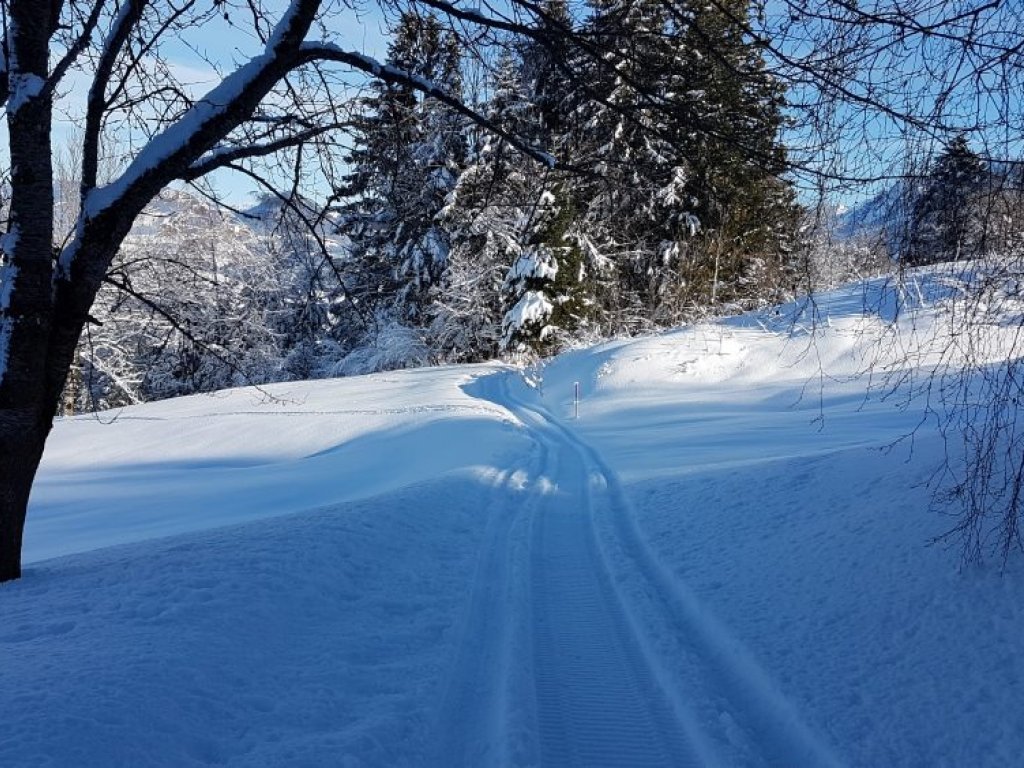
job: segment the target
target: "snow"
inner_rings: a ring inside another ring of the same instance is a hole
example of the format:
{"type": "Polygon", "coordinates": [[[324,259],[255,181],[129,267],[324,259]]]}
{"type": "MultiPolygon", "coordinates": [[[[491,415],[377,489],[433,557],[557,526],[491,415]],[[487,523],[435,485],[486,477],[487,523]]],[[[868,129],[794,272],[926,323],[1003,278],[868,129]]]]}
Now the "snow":
{"type": "Polygon", "coordinates": [[[534,154],[545,165],[549,168],[552,169],[556,168],[558,164],[557,158],[553,155],[547,152],[540,150],[536,150],[534,154]]]}
{"type": "Polygon", "coordinates": [[[58,436],[48,447],[42,479],[35,491],[24,554],[28,562],[108,545],[218,527],[327,506],[403,488],[450,471],[492,466],[491,451],[501,454],[508,439],[495,407],[466,396],[457,386],[472,377],[472,369],[452,368],[414,371],[323,382],[289,383],[231,390],[61,420],[56,427],[58,436]],[[380,461],[382,452],[390,457],[385,466],[380,461]]]}
{"type": "Polygon", "coordinates": [[[522,328],[526,323],[535,322],[544,322],[550,315],[553,309],[553,304],[539,291],[527,291],[513,307],[505,314],[504,325],[508,328],[522,328]]]}
{"type": "Polygon", "coordinates": [[[5,311],[9,308],[15,282],[19,271],[17,267],[12,264],[2,264],[0,267],[0,312],[5,311]]]}
{"type": "Polygon", "coordinates": [[[531,246],[516,259],[506,278],[506,283],[513,284],[517,281],[524,281],[528,279],[532,279],[553,281],[557,277],[558,269],[558,264],[546,246],[531,246]]]}
{"type": "MultiPolygon", "coordinates": [[[[10,338],[13,331],[14,318],[7,316],[6,312],[10,306],[10,302],[18,270],[13,264],[3,263],[0,267],[0,316],[0,358],[0,383],[2,383],[7,367],[10,338]]],[[[2,238],[3,242],[0,248],[8,254],[15,244],[11,241],[17,237],[17,229],[15,228],[2,238]]]]}
{"type": "Polygon", "coordinates": [[[27,102],[42,93],[46,83],[42,77],[29,73],[18,73],[10,76],[10,91],[6,107],[8,115],[13,115],[27,102]]]}
{"type": "Polygon", "coordinates": [[[6,317],[0,318],[0,383],[2,383],[8,366],[10,340],[13,330],[13,319],[6,317]]]}
{"type": "MultiPolygon", "coordinates": [[[[900,388],[884,399],[869,386],[869,371],[926,372],[955,317],[956,280],[935,270],[904,293],[881,281],[851,286],[805,303],[567,353],[528,373],[497,364],[404,371],[342,380],[234,390],[57,422],[29,509],[26,578],[1,587],[0,765],[673,765],[1007,765],[1024,752],[1024,713],[1021,709],[1024,562],[1011,557],[1006,570],[960,567],[958,549],[924,546],[951,521],[930,511],[925,482],[943,451],[942,439],[923,407],[900,388]],[[885,343],[895,328],[911,363],[885,343]],[[579,419],[572,419],[574,383],[582,389],[579,419]]],[[[1005,328],[993,323],[985,353],[997,356],[1005,328]]]]}

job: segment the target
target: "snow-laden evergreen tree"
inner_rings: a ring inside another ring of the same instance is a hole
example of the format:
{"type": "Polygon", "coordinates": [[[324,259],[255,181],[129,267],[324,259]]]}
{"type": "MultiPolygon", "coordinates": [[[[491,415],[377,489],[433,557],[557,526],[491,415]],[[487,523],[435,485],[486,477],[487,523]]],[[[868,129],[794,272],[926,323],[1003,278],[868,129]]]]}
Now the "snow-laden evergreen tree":
{"type": "Polygon", "coordinates": [[[541,14],[533,29],[533,37],[518,46],[523,84],[526,94],[536,113],[532,131],[528,136],[539,146],[553,152],[557,150],[557,139],[565,129],[567,110],[576,87],[570,76],[573,59],[573,46],[567,34],[575,28],[566,0],[544,0],[538,5],[541,14]]]}
{"type": "MultiPolygon", "coordinates": [[[[445,359],[465,361],[493,358],[499,352],[504,304],[502,289],[507,271],[518,258],[528,238],[532,210],[540,190],[540,169],[506,141],[486,131],[474,131],[468,160],[449,196],[440,220],[451,236],[448,268],[435,294],[431,327],[434,343],[445,359]]],[[[537,115],[523,93],[520,65],[507,50],[499,58],[489,84],[489,97],[482,109],[489,120],[516,135],[526,135],[537,115]]]]}
{"type": "Polygon", "coordinates": [[[503,287],[503,295],[508,308],[503,317],[501,347],[503,351],[515,353],[532,352],[544,354],[555,352],[571,341],[589,333],[595,326],[595,291],[600,283],[600,268],[587,258],[580,244],[584,239],[578,230],[571,199],[567,191],[568,181],[564,179],[543,185],[530,213],[529,237],[507,275],[503,287]]]}
{"type": "Polygon", "coordinates": [[[694,201],[701,230],[694,256],[683,265],[684,291],[688,303],[700,304],[710,295],[712,305],[733,302],[746,306],[782,300],[791,294],[795,281],[794,241],[800,215],[792,185],[784,179],[788,162],[780,137],[786,90],[766,69],[761,52],[745,32],[745,20],[759,12],[759,0],[724,0],[711,4],[694,3],[682,12],[675,10],[676,20],[682,20],[683,46],[689,53],[686,68],[675,81],[686,89],[680,91],[684,114],[694,127],[680,136],[692,172],[685,189],[694,201]],[[710,293],[705,287],[710,275],[710,293]]]}
{"type": "Polygon", "coordinates": [[[615,265],[615,282],[603,301],[613,327],[627,329],[674,322],[709,305],[751,296],[776,280],[796,218],[791,190],[779,177],[786,164],[780,140],[782,93],[764,69],[757,50],[743,35],[741,22],[750,9],[745,0],[715,5],[651,0],[594,0],[586,31],[600,55],[581,54],[579,66],[590,92],[580,96],[570,130],[562,138],[567,150],[595,173],[576,189],[576,203],[593,247],[615,265]]]}
{"type": "Polygon", "coordinates": [[[694,235],[699,224],[693,213],[695,202],[683,188],[691,173],[678,133],[681,125],[666,106],[673,93],[682,87],[672,84],[686,64],[677,28],[664,5],[656,0],[594,0],[586,31],[600,57],[581,50],[577,67],[589,92],[579,92],[567,128],[560,138],[562,153],[592,172],[573,186],[574,200],[589,246],[614,267],[614,273],[601,300],[609,323],[616,330],[670,319],[663,316],[665,290],[674,283],[681,243],[694,235]]]}
{"type": "MultiPolygon", "coordinates": [[[[452,234],[449,268],[436,298],[433,331],[436,346],[446,359],[471,360],[507,353],[553,350],[580,325],[578,296],[587,289],[577,250],[564,236],[564,178],[491,133],[477,132],[470,160],[449,197],[442,221],[452,234]]],[[[491,74],[484,112],[488,119],[510,134],[546,151],[554,144],[552,125],[556,111],[552,95],[545,109],[538,102],[538,86],[549,89],[554,80],[544,69],[542,57],[532,57],[529,45],[504,50],[491,74]]]]}
{"type": "MultiPolygon", "coordinates": [[[[606,283],[611,264],[593,245],[588,224],[579,213],[577,189],[582,180],[577,172],[547,171],[531,212],[533,220],[528,249],[519,264],[513,264],[504,288],[509,308],[503,321],[503,349],[517,351],[528,349],[550,354],[579,336],[602,332],[597,295],[606,283]],[[527,307],[551,307],[546,322],[521,322],[532,315],[527,307]]],[[[571,131],[573,112],[576,107],[582,73],[573,69],[582,63],[578,49],[567,45],[566,33],[575,27],[566,0],[547,0],[539,6],[543,10],[532,39],[521,46],[523,90],[532,108],[530,140],[564,165],[576,165],[578,158],[571,131]]]]}
{"type": "Polygon", "coordinates": [[[970,147],[965,137],[961,135],[954,138],[933,161],[925,178],[912,199],[906,246],[900,256],[903,263],[912,266],[979,256],[983,246],[986,217],[976,204],[981,195],[988,173],[984,163],[970,147]]]}
{"type": "Polygon", "coordinates": [[[558,333],[567,329],[558,325],[561,306],[565,297],[559,290],[559,279],[565,260],[563,252],[570,249],[550,245],[546,236],[550,222],[557,218],[559,211],[554,194],[544,189],[531,212],[531,232],[527,243],[519,252],[506,276],[502,289],[507,309],[502,318],[501,329],[501,350],[516,353],[550,350],[558,345],[558,333]]]}
{"type": "MultiPolygon", "coordinates": [[[[370,95],[362,100],[355,128],[354,148],[347,159],[352,170],[340,194],[346,199],[339,221],[339,230],[351,243],[352,294],[374,318],[374,330],[367,343],[380,344],[379,334],[404,329],[422,329],[429,321],[428,308],[434,289],[447,267],[451,238],[438,218],[466,160],[465,122],[448,107],[404,85],[377,84],[370,95]]],[[[432,16],[407,11],[398,22],[389,49],[387,65],[434,84],[454,97],[461,97],[460,53],[457,39],[432,16]]]]}

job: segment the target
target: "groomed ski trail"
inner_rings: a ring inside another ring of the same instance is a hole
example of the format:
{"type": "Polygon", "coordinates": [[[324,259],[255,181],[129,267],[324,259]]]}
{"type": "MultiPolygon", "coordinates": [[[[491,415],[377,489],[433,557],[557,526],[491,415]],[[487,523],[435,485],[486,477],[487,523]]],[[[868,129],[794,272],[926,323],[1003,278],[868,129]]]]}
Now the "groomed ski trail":
{"type": "Polygon", "coordinates": [[[459,630],[460,644],[457,659],[444,690],[440,716],[433,729],[438,737],[424,764],[437,767],[536,765],[535,724],[533,707],[514,707],[514,702],[532,701],[530,634],[526,631],[528,611],[529,545],[533,491],[530,486],[547,459],[543,446],[539,446],[525,466],[495,472],[484,503],[490,514],[472,586],[471,596],[459,630]]]}
{"type": "Polygon", "coordinates": [[[515,371],[479,378],[466,391],[509,410],[538,446],[527,465],[499,476],[500,500],[493,499],[491,534],[486,538],[461,635],[461,648],[439,721],[440,746],[430,764],[581,766],[721,766],[744,765],[831,766],[840,763],[747,653],[658,562],[635,527],[632,509],[614,473],[587,444],[553,417],[515,371]]]}

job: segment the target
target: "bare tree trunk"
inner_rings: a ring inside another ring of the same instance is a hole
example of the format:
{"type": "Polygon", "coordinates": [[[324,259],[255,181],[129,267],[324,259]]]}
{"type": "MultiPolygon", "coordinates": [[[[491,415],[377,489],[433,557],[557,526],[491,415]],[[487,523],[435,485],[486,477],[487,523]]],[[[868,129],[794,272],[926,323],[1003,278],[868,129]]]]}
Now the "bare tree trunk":
{"type": "Polygon", "coordinates": [[[0,464],[3,470],[0,486],[0,583],[20,577],[23,534],[30,491],[42,456],[45,442],[60,404],[65,381],[83,324],[66,315],[63,319],[58,312],[48,343],[44,340],[35,352],[29,346],[19,345],[10,350],[6,375],[0,385],[0,464]],[[41,376],[35,382],[17,373],[34,368],[41,358],[43,365],[41,376]],[[19,408],[10,408],[9,403],[19,403],[19,408]]]}
{"type": "Polygon", "coordinates": [[[7,304],[0,319],[0,331],[6,338],[6,360],[0,360],[0,466],[4,478],[0,485],[0,582],[19,577],[21,568],[20,555],[28,497],[58,403],[59,389],[54,393],[48,351],[53,322],[53,254],[52,237],[54,208],[50,138],[52,97],[40,87],[48,73],[48,43],[53,21],[39,11],[37,0],[14,0],[10,7],[12,27],[18,31],[10,42],[14,72],[7,106],[12,168],[10,228],[3,244],[7,265],[7,304]]]}
{"type": "Polygon", "coordinates": [[[4,469],[4,481],[0,485],[0,583],[21,577],[21,556],[23,533],[30,490],[41,458],[45,436],[36,430],[29,434],[21,433],[12,434],[5,424],[0,433],[0,464],[4,469]]]}

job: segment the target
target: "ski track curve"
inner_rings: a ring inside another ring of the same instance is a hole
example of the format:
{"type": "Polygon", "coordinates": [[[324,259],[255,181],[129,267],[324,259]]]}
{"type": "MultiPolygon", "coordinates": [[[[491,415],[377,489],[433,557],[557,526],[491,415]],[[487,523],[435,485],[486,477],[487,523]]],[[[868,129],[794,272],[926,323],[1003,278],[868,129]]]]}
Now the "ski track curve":
{"type": "MultiPolygon", "coordinates": [[[[489,766],[538,765],[538,753],[529,610],[530,589],[529,556],[532,522],[540,495],[533,486],[543,481],[543,469],[548,464],[547,445],[534,439],[532,453],[507,469],[495,469],[488,490],[481,500],[489,516],[467,604],[457,632],[458,651],[443,688],[439,715],[433,725],[433,748],[424,755],[423,767],[451,768],[489,766]]],[[[489,402],[489,411],[499,402],[500,378],[491,376],[473,381],[474,395],[489,402]]],[[[515,423],[514,415],[501,404],[497,406],[506,419],[515,423]]]]}
{"type": "Polygon", "coordinates": [[[480,378],[464,388],[470,394],[506,410],[527,431],[537,449],[516,471],[501,472],[491,502],[494,506],[461,632],[460,650],[444,698],[437,732],[439,749],[430,765],[539,765],[556,767],[705,766],[761,765],[832,766],[841,763],[739,641],[709,613],[681,580],[658,561],[638,529],[627,496],[613,471],[588,444],[550,414],[517,373],[507,371],[480,378]]]}

